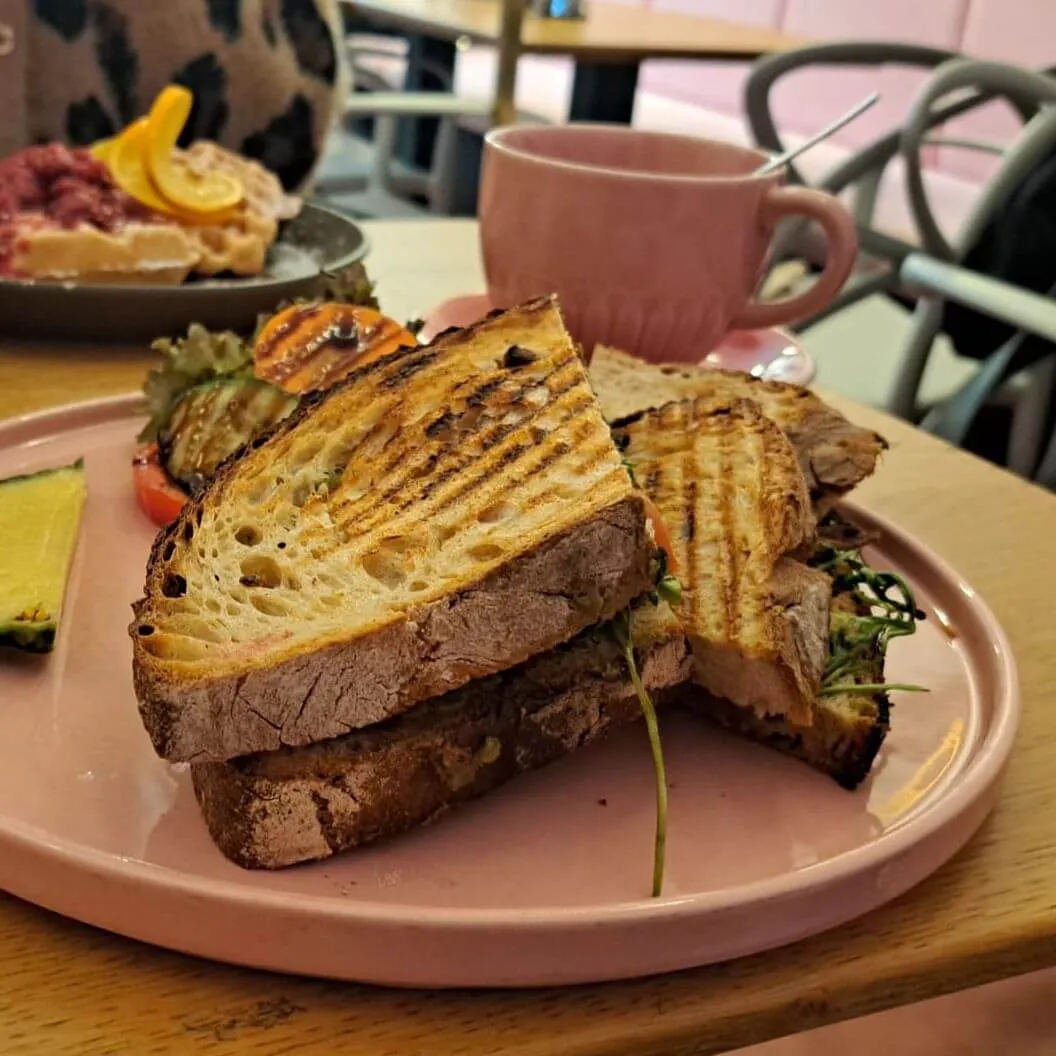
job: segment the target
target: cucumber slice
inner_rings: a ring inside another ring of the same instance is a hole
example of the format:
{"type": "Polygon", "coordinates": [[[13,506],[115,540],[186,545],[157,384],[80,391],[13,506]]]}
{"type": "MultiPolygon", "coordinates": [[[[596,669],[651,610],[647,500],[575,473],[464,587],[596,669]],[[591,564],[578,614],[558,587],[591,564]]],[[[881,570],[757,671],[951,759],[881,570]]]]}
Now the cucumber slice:
{"type": "Polygon", "coordinates": [[[50,652],[53,647],[63,603],[70,565],[77,541],[86,488],[83,459],[71,465],[0,481],[0,644],[38,653],[50,652]]]}
{"type": "Polygon", "coordinates": [[[290,414],[299,402],[296,398],[267,383],[255,378],[227,378],[208,382],[191,389],[180,398],[158,435],[160,458],[168,473],[192,494],[210,480],[221,463],[255,437],[290,414]]]}

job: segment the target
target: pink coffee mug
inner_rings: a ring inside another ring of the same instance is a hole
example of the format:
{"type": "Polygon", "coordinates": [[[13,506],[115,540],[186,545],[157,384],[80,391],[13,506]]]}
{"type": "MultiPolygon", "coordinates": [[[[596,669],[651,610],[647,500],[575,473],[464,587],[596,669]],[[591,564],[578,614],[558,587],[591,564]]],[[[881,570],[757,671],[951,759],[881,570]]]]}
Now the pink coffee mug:
{"type": "Polygon", "coordinates": [[[616,126],[587,125],[513,126],[491,130],[486,139],[480,199],[480,229],[485,270],[491,302],[502,308],[545,293],[558,293],[571,332],[590,354],[596,342],[610,344],[657,361],[699,361],[731,330],[769,327],[804,317],[828,305],[846,280],[858,251],[853,220],[834,197],[810,189],[782,187],[782,174],[752,175],[768,157],[760,152],[720,142],[616,126]],[[827,263],[821,275],[807,291],[781,301],[761,303],[753,299],[778,220],[796,214],[819,222],[828,241],[827,263]]]}

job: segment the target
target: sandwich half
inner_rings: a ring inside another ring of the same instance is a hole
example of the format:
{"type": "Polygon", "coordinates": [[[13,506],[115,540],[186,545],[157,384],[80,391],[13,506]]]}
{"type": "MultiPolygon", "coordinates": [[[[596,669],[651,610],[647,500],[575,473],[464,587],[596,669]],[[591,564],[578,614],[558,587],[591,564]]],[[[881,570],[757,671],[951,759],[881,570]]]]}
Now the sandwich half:
{"type": "Polygon", "coordinates": [[[851,790],[866,778],[890,728],[890,704],[884,674],[887,643],[892,637],[911,633],[920,614],[908,586],[897,576],[872,570],[862,557],[861,548],[870,541],[853,523],[834,511],[824,515],[816,533],[804,510],[805,487],[784,437],[753,402],[737,401],[728,406],[699,398],[639,414],[615,427],[618,444],[666,523],[683,590],[679,613],[693,656],[692,679],[675,694],[682,705],[744,735],[801,759],[851,790]]]}
{"type": "Polygon", "coordinates": [[[177,761],[217,760],[315,742],[396,718],[417,703],[525,662],[626,609],[655,579],[656,549],[642,494],[633,487],[554,301],[545,298],[442,336],[428,346],[400,350],[364,366],[330,391],[304,399],[292,415],[230,460],[157,539],[148,562],[144,597],[133,607],[133,675],[141,716],[158,754],[177,761]]]}
{"type": "Polygon", "coordinates": [[[714,370],[694,366],[650,364],[613,348],[598,345],[591,360],[590,379],[605,417],[611,422],[669,402],[702,397],[727,402],[738,399],[750,399],[786,433],[794,448],[818,513],[827,512],[839,498],[871,474],[887,444],[878,434],[855,425],[809,390],[798,386],[756,378],[744,373],[714,370]]]}

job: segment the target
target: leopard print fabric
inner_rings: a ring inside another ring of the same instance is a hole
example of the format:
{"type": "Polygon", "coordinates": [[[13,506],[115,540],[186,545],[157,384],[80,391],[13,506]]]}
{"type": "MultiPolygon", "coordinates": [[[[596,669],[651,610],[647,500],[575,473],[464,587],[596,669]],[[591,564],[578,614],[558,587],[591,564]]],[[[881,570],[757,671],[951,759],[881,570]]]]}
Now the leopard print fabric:
{"type": "Polygon", "coordinates": [[[331,125],[337,118],[347,85],[337,0],[30,0],[27,83],[28,140],[35,143],[59,139],[79,146],[112,134],[146,111],[154,97],[169,82],[183,84],[195,93],[195,103],[180,143],[209,138],[259,161],[277,174],[287,189],[301,189],[310,178],[331,125]]]}

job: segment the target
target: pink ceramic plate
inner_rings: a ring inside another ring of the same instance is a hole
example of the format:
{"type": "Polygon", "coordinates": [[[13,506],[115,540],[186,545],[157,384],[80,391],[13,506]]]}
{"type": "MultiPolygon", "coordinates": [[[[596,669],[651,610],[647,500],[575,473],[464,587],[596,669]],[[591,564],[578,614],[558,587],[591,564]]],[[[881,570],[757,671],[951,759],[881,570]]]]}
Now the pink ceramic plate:
{"type": "Polygon", "coordinates": [[[653,818],[653,776],[644,733],[637,727],[404,838],[327,862],[271,874],[246,872],[226,861],[210,842],[196,809],[187,773],[156,759],[138,720],[129,672],[128,605],[139,593],[152,530],[133,503],[129,467],[137,424],[135,399],[127,398],[68,408],[0,425],[0,477],[86,457],[90,496],[56,652],[46,659],[4,654],[0,670],[0,888],[55,911],[151,943],[239,964],[346,979],[415,986],[521,986],[631,977],[709,963],[778,946],[842,923],[896,897],[946,861],[971,835],[993,804],[1018,717],[1016,675],[1006,638],[979,597],[933,554],[890,524],[862,514],[883,535],[873,559],[908,575],[930,617],[915,638],[897,640],[891,649],[890,678],[931,686],[929,695],[896,694],[892,733],[866,786],[852,795],[803,765],[675,714],[662,719],[671,784],[668,879],[664,898],[648,899],[653,818]]]}
{"type": "MultiPolygon", "coordinates": [[[[814,360],[795,337],[780,329],[771,328],[757,331],[735,331],[728,334],[721,343],[700,361],[703,366],[746,372],[758,377],[809,386],[816,372],[814,360]]],[[[444,301],[429,312],[419,337],[426,342],[443,330],[452,327],[464,327],[476,321],[492,309],[486,293],[456,297],[444,301]]]]}

